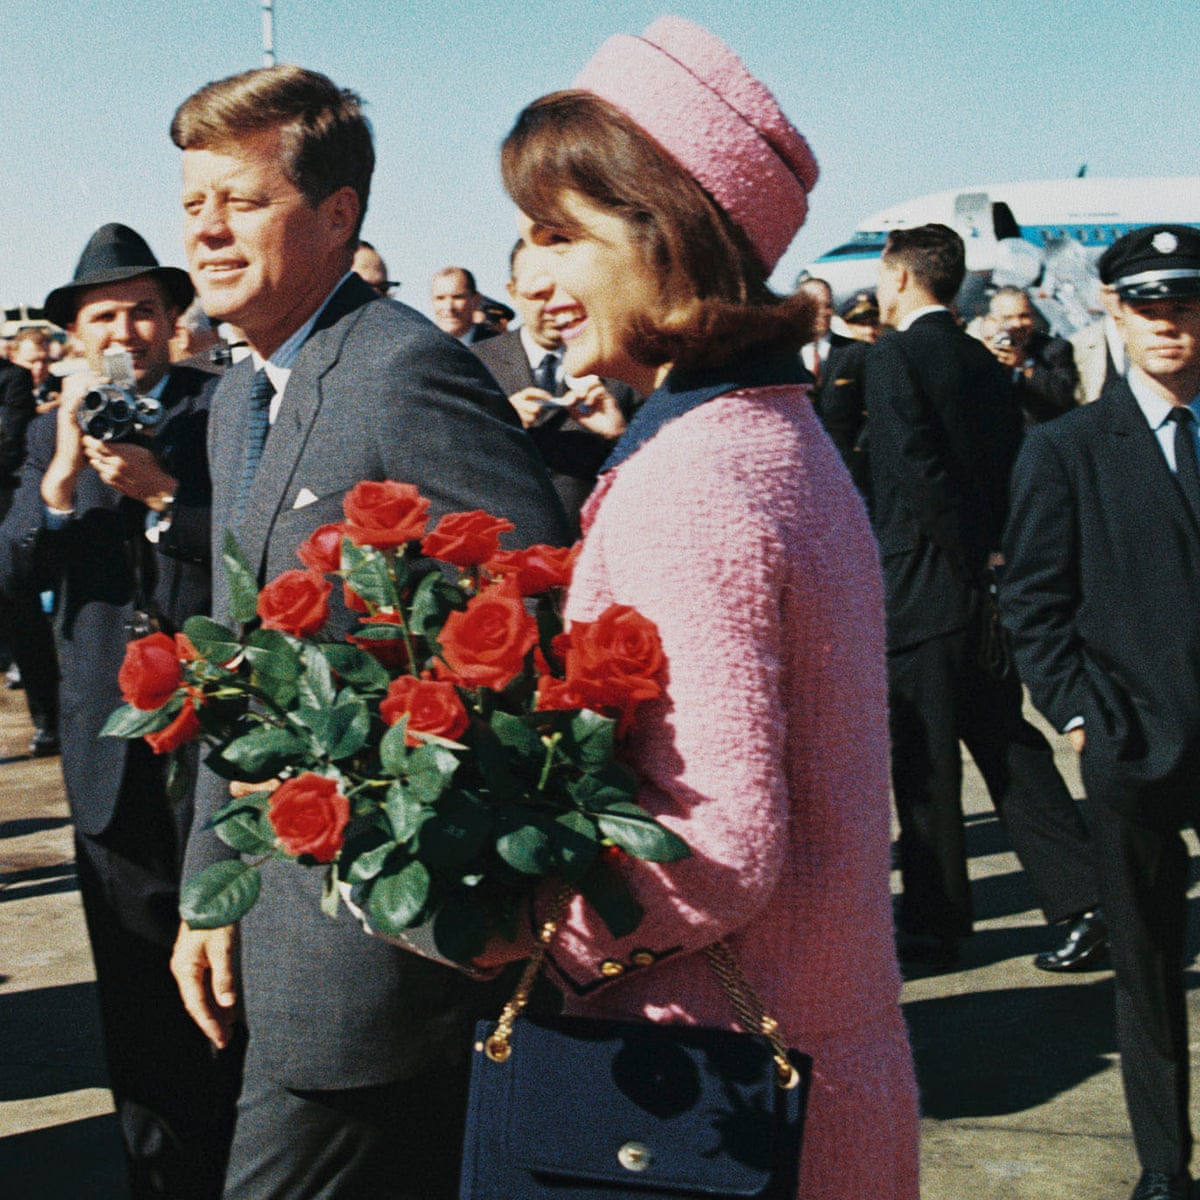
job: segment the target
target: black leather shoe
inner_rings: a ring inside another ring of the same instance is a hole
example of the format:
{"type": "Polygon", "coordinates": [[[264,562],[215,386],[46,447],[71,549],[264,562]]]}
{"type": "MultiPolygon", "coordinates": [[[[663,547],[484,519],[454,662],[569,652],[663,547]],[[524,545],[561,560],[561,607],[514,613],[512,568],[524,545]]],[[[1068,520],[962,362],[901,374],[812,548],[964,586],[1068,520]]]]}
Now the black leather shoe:
{"type": "Polygon", "coordinates": [[[1057,949],[1040,953],[1033,959],[1036,968],[1049,972],[1080,972],[1102,969],[1109,964],[1108,934],[1102,911],[1095,909],[1082,915],[1069,927],[1065,940],[1057,949]]]}
{"type": "Polygon", "coordinates": [[[896,945],[897,957],[901,963],[906,963],[945,967],[953,965],[958,961],[960,953],[960,940],[952,936],[923,932],[915,932],[898,929],[896,933],[896,945]]]}
{"type": "Polygon", "coordinates": [[[1152,1170],[1144,1170],[1129,1200],[1189,1200],[1191,1193],[1191,1178],[1187,1173],[1175,1174],[1152,1170]]]}
{"type": "Polygon", "coordinates": [[[60,742],[58,734],[52,730],[40,729],[35,732],[29,746],[29,752],[32,757],[36,758],[60,755],[60,742]]]}

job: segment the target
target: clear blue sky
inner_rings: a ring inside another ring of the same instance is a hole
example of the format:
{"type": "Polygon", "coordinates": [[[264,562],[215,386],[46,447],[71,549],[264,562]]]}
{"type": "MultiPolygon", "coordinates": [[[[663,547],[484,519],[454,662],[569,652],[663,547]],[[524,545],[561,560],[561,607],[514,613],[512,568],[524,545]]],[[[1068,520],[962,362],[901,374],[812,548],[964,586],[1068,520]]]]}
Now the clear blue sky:
{"type": "MultiPolygon", "coordinates": [[[[429,278],[450,262],[473,267],[485,292],[501,296],[515,216],[498,183],[497,148],[519,108],[538,95],[566,85],[606,35],[639,31],[665,11],[704,23],[735,48],[809,138],[822,169],[808,221],[776,272],[776,284],[788,287],[803,264],[843,239],[866,215],[914,195],[972,184],[1073,175],[1085,161],[1090,175],[1200,175],[1199,2],[1192,0],[1018,0],[984,5],[970,0],[861,0],[856,4],[794,0],[556,0],[276,0],[276,56],[324,71],[364,96],[375,129],[379,162],[364,234],[383,252],[402,299],[427,312],[429,278]]],[[[119,219],[144,233],[162,261],[181,265],[178,154],[166,133],[173,110],[196,86],[261,64],[261,0],[59,0],[54,4],[6,4],[0,32],[0,303],[41,302],[48,290],[68,281],[85,240],[100,223],[119,219]]]]}

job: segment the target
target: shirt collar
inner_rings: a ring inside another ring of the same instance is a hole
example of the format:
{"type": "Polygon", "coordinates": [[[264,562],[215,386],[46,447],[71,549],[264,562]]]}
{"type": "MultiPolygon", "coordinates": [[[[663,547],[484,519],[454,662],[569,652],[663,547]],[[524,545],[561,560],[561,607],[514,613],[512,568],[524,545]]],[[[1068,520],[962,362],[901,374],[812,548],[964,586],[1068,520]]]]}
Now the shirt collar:
{"type": "Polygon", "coordinates": [[[526,326],[521,326],[518,331],[523,347],[531,368],[535,368],[540,364],[547,354],[553,354],[557,359],[561,359],[561,349],[549,349],[542,346],[535,341],[526,326]]]}
{"type": "Polygon", "coordinates": [[[251,352],[255,372],[264,368],[275,389],[275,397],[281,397],[287,385],[295,361],[321,315],[333,297],[353,273],[349,271],[343,275],[311,317],[280,345],[268,359],[264,360],[255,350],[251,352]]]}
{"type": "MultiPolygon", "coordinates": [[[[1174,406],[1155,392],[1147,378],[1138,367],[1130,365],[1127,376],[1127,381],[1137,403],[1150,426],[1154,430],[1160,429],[1169,419],[1174,406]]],[[[1188,406],[1200,423],[1200,393],[1190,401],[1188,406]]]]}
{"type": "Polygon", "coordinates": [[[934,304],[921,307],[911,312],[901,319],[897,327],[897,331],[904,331],[908,329],[918,320],[927,315],[939,312],[949,312],[945,305],[934,304]]]}

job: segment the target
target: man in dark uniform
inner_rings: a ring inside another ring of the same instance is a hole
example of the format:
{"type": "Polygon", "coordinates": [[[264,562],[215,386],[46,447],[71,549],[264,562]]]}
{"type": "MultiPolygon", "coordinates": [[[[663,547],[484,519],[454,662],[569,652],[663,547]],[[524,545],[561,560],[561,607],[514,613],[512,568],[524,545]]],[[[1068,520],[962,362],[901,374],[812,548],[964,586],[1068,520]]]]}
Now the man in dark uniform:
{"type": "Polygon", "coordinates": [[[1098,892],[1084,825],[1043,736],[1023,718],[1021,685],[1013,672],[989,669],[982,659],[991,630],[986,576],[1001,543],[1010,468],[1021,437],[1021,420],[1008,377],[984,346],[961,330],[947,307],[958,291],[966,268],[962,239],[943,224],[892,232],[884,249],[877,292],[881,320],[897,329],[872,348],[867,358],[865,390],[871,441],[870,462],[874,526],[880,547],[886,595],[893,784],[900,827],[899,853],[903,887],[898,913],[898,944],[902,958],[952,962],[973,925],[961,807],[961,739],[972,753],[1048,922],[1067,926],[1064,944],[1034,960],[1048,970],[1081,969],[1102,962],[1105,934],[1096,912],[1098,892]]]}
{"type": "Polygon", "coordinates": [[[1189,1055],[1184,979],[1188,854],[1179,829],[1200,819],[1200,474],[1197,470],[1197,418],[1200,414],[1200,231],[1187,226],[1157,226],[1134,231],[1115,242],[1100,260],[1100,275],[1129,363],[1127,376],[1110,383],[1096,402],[1030,432],[1015,469],[1002,606],[1023,674],[1037,706],[1079,751],[1116,977],[1117,1032],[1128,1109],[1143,1173],[1132,1200],[1181,1200],[1190,1195],[1189,1055]]]}
{"type": "Polygon", "coordinates": [[[54,588],[61,675],[61,733],[64,780],[75,828],[79,881],[95,965],[112,1090],[125,1144],[133,1197],[165,1200],[214,1200],[219,1194],[231,1132],[239,1064],[236,1050],[217,1057],[187,1016],[170,973],[183,849],[192,818],[192,792],[168,795],[167,760],[143,741],[100,737],[104,722],[122,702],[117,680],[128,640],[155,627],[172,634],[188,617],[209,609],[209,489],[204,435],[213,375],[169,365],[168,349],[177,316],[194,294],[184,271],[160,266],[141,236],[124,225],[105,225],[87,243],[72,281],[46,298],[46,313],[80,343],[89,369],[65,380],[60,407],[33,420],[20,485],[0,535],[0,586],[16,582],[54,588]],[[82,433],[77,412],[86,393],[114,372],[111,353],[128,355],[127,386],[160,402],[163,418],[152,434],[108,442],[82,433]]]}

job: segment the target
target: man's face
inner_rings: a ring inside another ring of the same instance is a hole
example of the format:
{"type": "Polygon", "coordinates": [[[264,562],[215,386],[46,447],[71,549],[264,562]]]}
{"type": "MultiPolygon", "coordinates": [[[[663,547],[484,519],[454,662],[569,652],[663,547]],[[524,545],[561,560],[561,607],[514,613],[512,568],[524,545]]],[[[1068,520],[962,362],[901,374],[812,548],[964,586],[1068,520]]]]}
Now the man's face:
{"type": "Polygon", "coordinates": [[[1140,301],[1119,300],[1112,309],[1112,315],[1123,340],[1129,361],[1153,379],[1172,389],[1195,392],[1200,386],[1200,296],[1187,298],[1140,301]]]}
{"type": "Polygon", "coordinates": [[[554,290],[553,280],[544,273],[539,273],[527,253],[521,253],[516,260],[514,277],[507,286],[508,292],[522,324],[527,329],[535,344],[547,350],[557,350],[562,344],[562,336],[554,321],[546,316],[546,305],[554,290]]]}
{"type": "Polygon", "coordinates": [[[352,268],[362,279],[383,296],[387,296],[390,292],[385,264],[380,255],[370,247],[360,245],[355,252],[352,263],[352,268]]]}
{"type": "Polygon", "coordinates": [[[178,312],[167,300],[163,287],[155,277],[147,275],[115,283],[98,285],[80,292],[74,321],[68,326],[91,370],[102,374],[104,351],[111,349],[127,350],[132,357],[136,382],[140,391],[147,392],[156,385],[169,368],[169,346],[178,312]]]}
{"type": "Polygon", "coordinates": [[[899,320],[900,286],[902,271],[900,264],[892,262],[886,258],[881,258],[876,294],[881,326],[896,326],[899,320]]]}
{"type": "Polygon", "coordinates": [[[469,287],[465,275],[458,270],[439,274],[433,278],[431,299],[435,324],[447,333],[460,338],[466,334],[474,322],[474,317],[478,296],[469,287]]]}
{"type": "Polygon", "coordinates": [[[258,352],[267,357],[316,311],[350,264],[348,249],[357,224],[358,202],[351,188],[343,187],[314,207],[284,173],[280,130],[270,128],[212,148],[184,150],[183,158],[184,237],[189,269],[205,312],[214,320],[234,323],[258,352]]]}
{"type": "Polygon", "coordinates": [[[815,303],[812,341],[820,341],[829,334],[834,309],[831,290],[822,282],[809,281],[800,285],[799,292],[809,296],[815,303]]]}
{"type": "Polygon", "coordinates": [[[47,345],[31,339],[26,338],[17,340],[14,344],[11,356],[13,362],[29,371],[33,377],[33,384],[35,388],[40,386],[47,378],[50,361],[49,351],[47,345]]]}
{"type": "Polygon", "coordinates": [[[993,298],[989,307],[989,314],[993,321],[996,332],[1004,332],[1008,334],[1014,347],[1019,350],[1023,350],[1027,347],[1035,329],[1035,319],[1032,305],[1027,296],[1007,293],[999,293],[993,298]]]}

